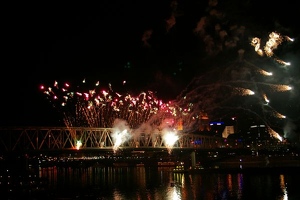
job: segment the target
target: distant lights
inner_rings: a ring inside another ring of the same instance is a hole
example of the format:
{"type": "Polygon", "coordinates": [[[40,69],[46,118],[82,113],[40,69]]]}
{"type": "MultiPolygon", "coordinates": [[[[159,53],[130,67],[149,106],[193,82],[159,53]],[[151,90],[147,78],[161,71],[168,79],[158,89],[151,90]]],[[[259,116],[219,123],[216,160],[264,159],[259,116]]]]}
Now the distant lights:
{"type": "Polygon", "coordinates": [[[216,125],[224,125],[224,122],[210,122],[210,124],[211,126],[216,125]]]}
{"type": "Polygon", "coordinates": [[[267,126],[264,125],[254,125],[250,126],[250,128],[265,127],[267,126]]]}

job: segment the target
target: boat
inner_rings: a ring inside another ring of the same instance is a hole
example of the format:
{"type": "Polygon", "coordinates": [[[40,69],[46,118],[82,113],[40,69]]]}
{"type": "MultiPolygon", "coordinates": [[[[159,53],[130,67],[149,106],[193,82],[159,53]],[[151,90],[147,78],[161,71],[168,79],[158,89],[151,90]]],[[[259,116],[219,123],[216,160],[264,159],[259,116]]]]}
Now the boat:
{"type": "Polygon", "coordinates": [[[220,168],[216,166],[214,167],[210,167],[206,168],[199,164],[194,165],[196,166],[191,166],[187,168],[184,164],[185,163],[179,163],[179,164],[175,166],[172,170],[173,173],[200,173],[212,171],[215,171],[219,169],[220,168]]]}

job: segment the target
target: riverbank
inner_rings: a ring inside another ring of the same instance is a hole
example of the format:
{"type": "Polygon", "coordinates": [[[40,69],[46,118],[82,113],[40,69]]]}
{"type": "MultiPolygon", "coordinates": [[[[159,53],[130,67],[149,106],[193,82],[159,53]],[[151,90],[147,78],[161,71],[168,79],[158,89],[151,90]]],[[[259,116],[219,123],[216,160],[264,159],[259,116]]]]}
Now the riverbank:
{"type": "Polygon", "coordinates": [[[180,164],[174,167],[171,171],[175,173],[196,173],[219,172],[244,172],[242,173],[249,172],[270,172],[291,171],[300,170],[300,158],[298,155],[290,156],[253,156],[247,155],[249,156],[237,156],[225,158],[221,160],[217,160],[207,163],[202,164],[198,163],[194,166],[189,166],[188,168],[185,164],[180,164]]]}

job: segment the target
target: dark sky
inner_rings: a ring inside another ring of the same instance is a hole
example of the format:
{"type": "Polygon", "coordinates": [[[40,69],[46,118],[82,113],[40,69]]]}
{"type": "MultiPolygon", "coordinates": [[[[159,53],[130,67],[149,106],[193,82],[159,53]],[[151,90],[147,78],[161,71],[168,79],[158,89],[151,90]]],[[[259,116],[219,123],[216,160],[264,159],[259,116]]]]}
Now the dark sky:
{"type": "MultiPolygon", "coordinates": [[[[289,51],[285,58],[298,58],[295,62],[299,68],[299,28],[295,21],[300,10],[292,0],[288,0],[281,4],[270,1],[259,1],[251,0],[242,2],[237,0],[223,1],[203,1],[197,0],[185,1],[181,0],[175,1],[126,1],[116,0],[114,1],[103,1],[94,4],[84,3],[70,3],[56,4],[43,2],[42,4],[21,4],[7,5],[2,32],[6,35],[1,39],[5,42],[2,66],[1,93],[1,104],[2,108],[0,125],[31,126],[39,125],[44,126],[52,125],[60,120],[55,117],[55,112],[44,98],[39,89],[39,84],[65,81],[78,82],[84,79],[99,81],[103,84],[112,83],[112,86],[118,88],[122,81],[126,79],[128,90],[135,92],[147,89],[157,92],[159,97],[167,100],[174,99],[194,77],[200,75],[215,65],[227,62],[232,55],[240,48],[248,50],[253,50],[249,43],[248,37],[265,37],[273,30],[297,39],[292,47],[283,46],[278,53],[283,53],[284,49],[289,51]],[[237,46],[228,49],[224,42],[222,51],[217,45],[211,47],[205,41],[207,35],[213,36],[212,40],[217,39],[214,35],[216,24],[220,24],[221,29],[227,32],[229,40],[238,36],[237,46]],[[201,34],[198,21],[206,19],[205,33],[201,34]],[[237,35],[232,30],[233,26],[237,32],[242,27],[247,27],[244,36],[237,35]]],[[[294,73],[292,79],[299,84],[298,76],[294,73]]],[[[299,73],[299,69],[294,68],[294,72],[299,73]]]]}

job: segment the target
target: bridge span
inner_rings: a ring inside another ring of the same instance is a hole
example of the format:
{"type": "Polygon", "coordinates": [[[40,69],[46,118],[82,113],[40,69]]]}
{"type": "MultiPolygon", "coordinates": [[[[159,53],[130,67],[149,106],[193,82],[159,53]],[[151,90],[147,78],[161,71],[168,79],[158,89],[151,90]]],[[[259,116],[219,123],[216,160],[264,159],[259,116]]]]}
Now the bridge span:
{"type": "MultiPolygon", "coordinates": [[[[115,143],[112,135],[114,128],[101,128],[79,127],[22,127],[0,128],[0,129],[0,148],[1,152],[27,151],[54,150],[66,150],[78,148],[78,141],[80,141],[80,149],[113,149],[115,143]]],[[[177,149],[180,148],[186,149],[190,148],[203,149],[211,149],[224,147],[233,145],[238,148],[241,144],[234,141],[230,141],[221,137],[217,137],[204,135],[182,133],[178,133],[179,138],[172,147],[177,149]]],[[[167,148],[162,136],[162,133],[140,133],[131,136],[118,147],[123,148],[138,148],[145,149],[149,148],[153,149],[158,148],[167,148]]]]}

